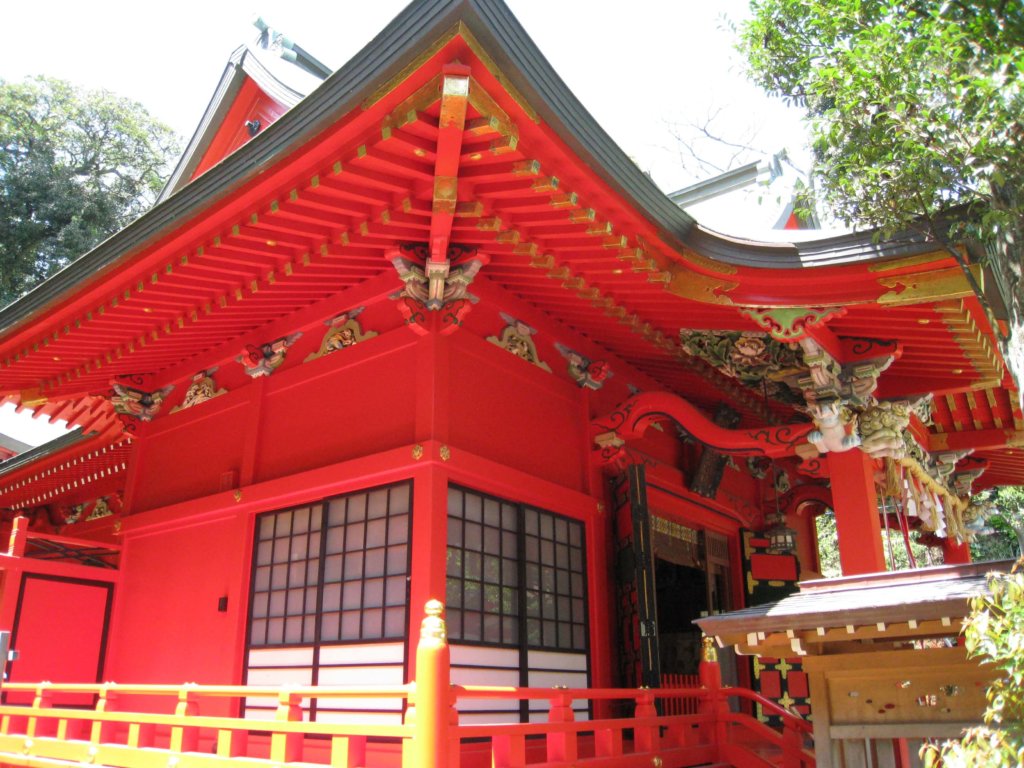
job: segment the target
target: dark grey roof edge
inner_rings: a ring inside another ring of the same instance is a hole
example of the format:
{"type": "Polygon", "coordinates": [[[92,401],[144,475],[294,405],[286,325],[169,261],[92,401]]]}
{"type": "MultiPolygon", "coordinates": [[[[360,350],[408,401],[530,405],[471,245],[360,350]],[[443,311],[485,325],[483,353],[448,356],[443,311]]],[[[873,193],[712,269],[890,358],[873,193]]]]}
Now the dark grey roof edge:
{"type": "Polygon", "coordinates": [[[381,83],[397,74],[405,62],[403,54],[429,45],[446,29],[454,25],[461,0],[418,0],[406,8],[353,58],[320,86],[315,92],[229,157],[155,206],[130,224],[8,306],[0,309],[0,336],[6,335],[16,326],[49,308],[82,282],[100,275],[140,248],[170,230],[180,221],[197,213],[210,203],[225,197],[283,154],[287,154],[324,128],[337,116],[355,107],[381,83]]]}
{"type": "Polygon", "coordinates": [[[197,166],[209,145],[216,130],[214,126],[219,125],[244,81],[239,66],[246,49],[244,44],[233,51],[218,82],[213,94],[193,134],[170,176],[156,200],[156,204],[161,203],[184,185],[197,166]]]}
{"type": "Polygon", "coordinates": [[[563,81],[501,0],[465,0],[476,13],[466,20],[472,31],[508,79],[539,114],[599,176],[643,212],[667,242],[675,246],[685,245],[712,259],[733,265],[757,268],[792,269],[845,264],[908,256],[934,250],[935,246],[916,233],[903,233],[887,241],[879,241],[874,231],[853,233],[797,243],[764,243],[730,237],[700,226],[695,219],[678,206],[635,164],[594,119],[563,81]],[[471,23],[474,17],[484,24],[479,28],[471,23]]]}
{"type": "Polygon", "coordinates": [[[80,427],[67,434],[63,435],[0,463],[0,478],[24,466],[56,453],[84,440],[90,436],[83,432],[80,427]]]}
{"type": "MultiPolygon", "coordinates": [[[[293,150],[353,108],[383,82],[398,74],[407,62],[462,19],[513,84],[597,173],[636,205],[661,232],[669,243],[687,243],[702,253],[715,250],[713,257],[734,264],[780,268],[804,267],[797,246],[766,246],[726,240],[706,230],[698,230],[693,219],[670,201],[606,134],[560,79],[501,0],[414,0],[366,46],[308,97],[238,151],[155,206],[144,215],[47,280],[25,296],[0,311],[0,336],[51,306],[82,281],[96,277],[210,203],[228,195],[282,155],[293,150]]],[[[850,259],[868,252],[863,237],[852,237],[850,259]]]]}
{"type": "Polygon", "coordinates": [[[287,107],[292,108],[306,96],[282,82],[262,63],[249,46],[243,45],[235,49],[230,56],[221,77],[194,133],[172,173],[156,201],[160,203],[186,184],[200,162],[239,92],[247,75],[268,95],[287,107]]]}

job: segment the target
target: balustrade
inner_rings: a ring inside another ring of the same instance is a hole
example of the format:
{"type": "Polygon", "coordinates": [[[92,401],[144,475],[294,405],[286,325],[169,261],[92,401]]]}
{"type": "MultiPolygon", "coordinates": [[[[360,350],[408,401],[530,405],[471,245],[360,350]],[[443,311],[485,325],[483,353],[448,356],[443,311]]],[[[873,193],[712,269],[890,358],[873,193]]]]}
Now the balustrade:
{"type": "Polygon", "coordinates": [[[0,706],[0,762],[12,764],[87,764],[139,768],[158,766],[210,768],[244,758],[249,765],[400,766],[404,768],[524,768],[536,763],[548,768],[657,765],[667,768],[743,758],[739,752],[755,738],[767,746],[775,764],[789,768],[814,765],[803,744],[811,729],[805,721],[745,689],[722,687],[715,660],[709,657],[701,664],[700,687],[672,688],[669,694],[649,689],[549,689],[450,685],[450,662],[440,603],[429,605],[416,656],[417,681],[400,687],[304,687],[15,683],[3,684],[4,701],[0,706]],[[310,722],[304,717],[313,702],[343,699],[402,699],[407,715],[402,725],[371,725],[310,722]],[[548,708],[545,720],[521,723],[459,724],[458,703],[475,699],[526,701],[535,715],[548,708]],[[746,698],[783,717],[783,734],[729,707],[729,697],[746,698]],[[246,698],[267,696],[279,702],[271,720],[241,717],[246,698]],[[595,702],[617,702],[630,716],[594,719],[576,718],[583,705],[593,714],[595,702]],[[658,714],[658,700],[677,702],[675,711],[658,714]],[[90,709],[81,705],[84,696],[93,698],[90,709]]]}

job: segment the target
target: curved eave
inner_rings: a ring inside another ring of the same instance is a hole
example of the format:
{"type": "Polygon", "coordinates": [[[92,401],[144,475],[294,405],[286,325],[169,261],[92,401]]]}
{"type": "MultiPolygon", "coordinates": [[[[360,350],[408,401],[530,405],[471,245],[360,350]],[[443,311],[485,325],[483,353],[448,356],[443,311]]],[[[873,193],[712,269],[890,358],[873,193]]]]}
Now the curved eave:
{"type": "MultiPolygon", "coordinates": [[[[870,234],[853,235],[814,243],[767,245],[727,238],[697,226],[695,220],[671,202],[607,135],[561,80],[505,5],[498,0],[415,0],[352,59],[279,120],[212,169],[157,204],[153,209],[14,303],[0,311],[0,336],[9,336],[14,328],[69,301],[72,293],[87,283],[100,281],[132,255],[232,193],[353,111],[380,86],[400,76],[405,68],[461,22],[485,50],[509,84],[520,93],[541,120],[569,146],[588,167],[646,218],[667,242],[682,253],[687,248],[730,266],[767,267],[784,270],[876,260],[928,250],[923,244],[904,241],[884,245],[874,244],[870,234]]],[[[235,65],[230,63],[212,104],[226,101],[235,65]]]]}

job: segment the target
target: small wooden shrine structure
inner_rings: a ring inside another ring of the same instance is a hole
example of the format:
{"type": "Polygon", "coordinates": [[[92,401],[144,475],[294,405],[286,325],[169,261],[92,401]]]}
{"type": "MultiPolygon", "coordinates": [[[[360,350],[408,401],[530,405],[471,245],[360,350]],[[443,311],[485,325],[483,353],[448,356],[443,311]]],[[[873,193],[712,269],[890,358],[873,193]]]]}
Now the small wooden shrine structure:
{"type": "Polygon", "coordinates": [[[814,710],[814,738],[818,768],[919,765],[918,752],[922,739],[957,738],[965,728],[981,725],[986,703],[986,687],[997,671],[968,658],[959,631],[970,610],[970,600],[987,592],[987,572],[1010,570],[1011,561],[949,566],[801,583],[800,591],[779,601],[697,620],[703,630],[724,646],[734,646],[740,653],[775,658],[798,656],[809,681],[814,710]]]}
{"type": "MultiPolygon", "coordinates": [[[[967,561],[967,527],[982,517],[968,502],[972,490],[1024,480],[1024,424],[1019,389],[999,346],[1009,327],[998,289],[975,293],[987,270],[968,248],[954,255],[910,234],[879,243],[871,232],[787,245],[746,241],[709,231],[672,203],[593,121],[500,0],[416,0],[356,56],[306,95],[281,82],[259,50],[236,51],[167,190],[149,212],[0,313],[0,397],[43,418],[66,420],[73,431],[58,441],[0,462],[0,508],[18,534],[3,567],[0,617],[21,656],[7,667],[11,684],[135,685],[121,703],[181,696],[179,717],[199,716],[184,682],[206,686],[200,715],[226,718],[224,755],[244,754],[231,735],[265,719],[306,719],[309,735],[359,724],[380,749],[406,738],[423,605],[444,601],[453,685],[495,685],[523,693],[472,698],[458,712],[460,727],[561,722],[652,712],[637,688],[696,685],[701,647],[691,619],[780,597],[819,570],[814,519],[834,509],[844,573],[884,571],[883,532],[928,536],[949,562],[967,561]],[[392,687],[377,697],[309,692],[369,684],[392,687]],[[555,707],[536,691],[554,686],[585,692],[555,707]],[[267,689],[292,685],[293,699],[276,700],[267,689]]],[[[779,687],[780,669],[739,664],[723,654],[722,676],[810,712],[806,689],[779,687]]],[[[119,721],[140,750],[148,725],[186,729],[185,720],[131,720],[93,711],[97,750],[119,721]]],[[[304,750],[290,724],[278,734],[290,759],[304,750]]]]}

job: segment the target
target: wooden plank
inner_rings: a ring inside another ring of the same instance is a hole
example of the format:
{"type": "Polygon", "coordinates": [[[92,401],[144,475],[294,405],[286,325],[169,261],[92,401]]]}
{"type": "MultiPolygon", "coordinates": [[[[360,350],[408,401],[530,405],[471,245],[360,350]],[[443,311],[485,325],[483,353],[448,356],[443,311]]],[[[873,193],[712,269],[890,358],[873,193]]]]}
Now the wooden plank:
{"type": "Polygon", "coordinates": [[[873,768],[868,761],[868,752],[866,742],[859,739],[840,740],[843,762],[843,768],[873,768]]]}
{"type": "Polygon", "coordinates": [[[933,722],[931,723],[889,723],[883,724],[833,725],[828,730],[829,736],[834,739],[862,739],[867,738],[884,739],[903,738],[914,739],[937,738],[958,738],[964,729],[978,726],[981,722],[933,722]]]}
{"type": "Polygon", "coordinates": [[[897,746],[892,739],[875,739],[871,741],[874,754],[874,763],[877,768],[897,768],[896,753],[897,746]]]}
{"type": "Polygon", "coordinates": [[[815,757],[817,768],[838,768],[841,764],[835,757],[834,745],[829,737],[829,731],[831,723],[831,717],[828,706],[827,683],[824,671],[808,671],[809,692],[811,700],[815,702],[813,721],[815,753],[815,757]]]}

